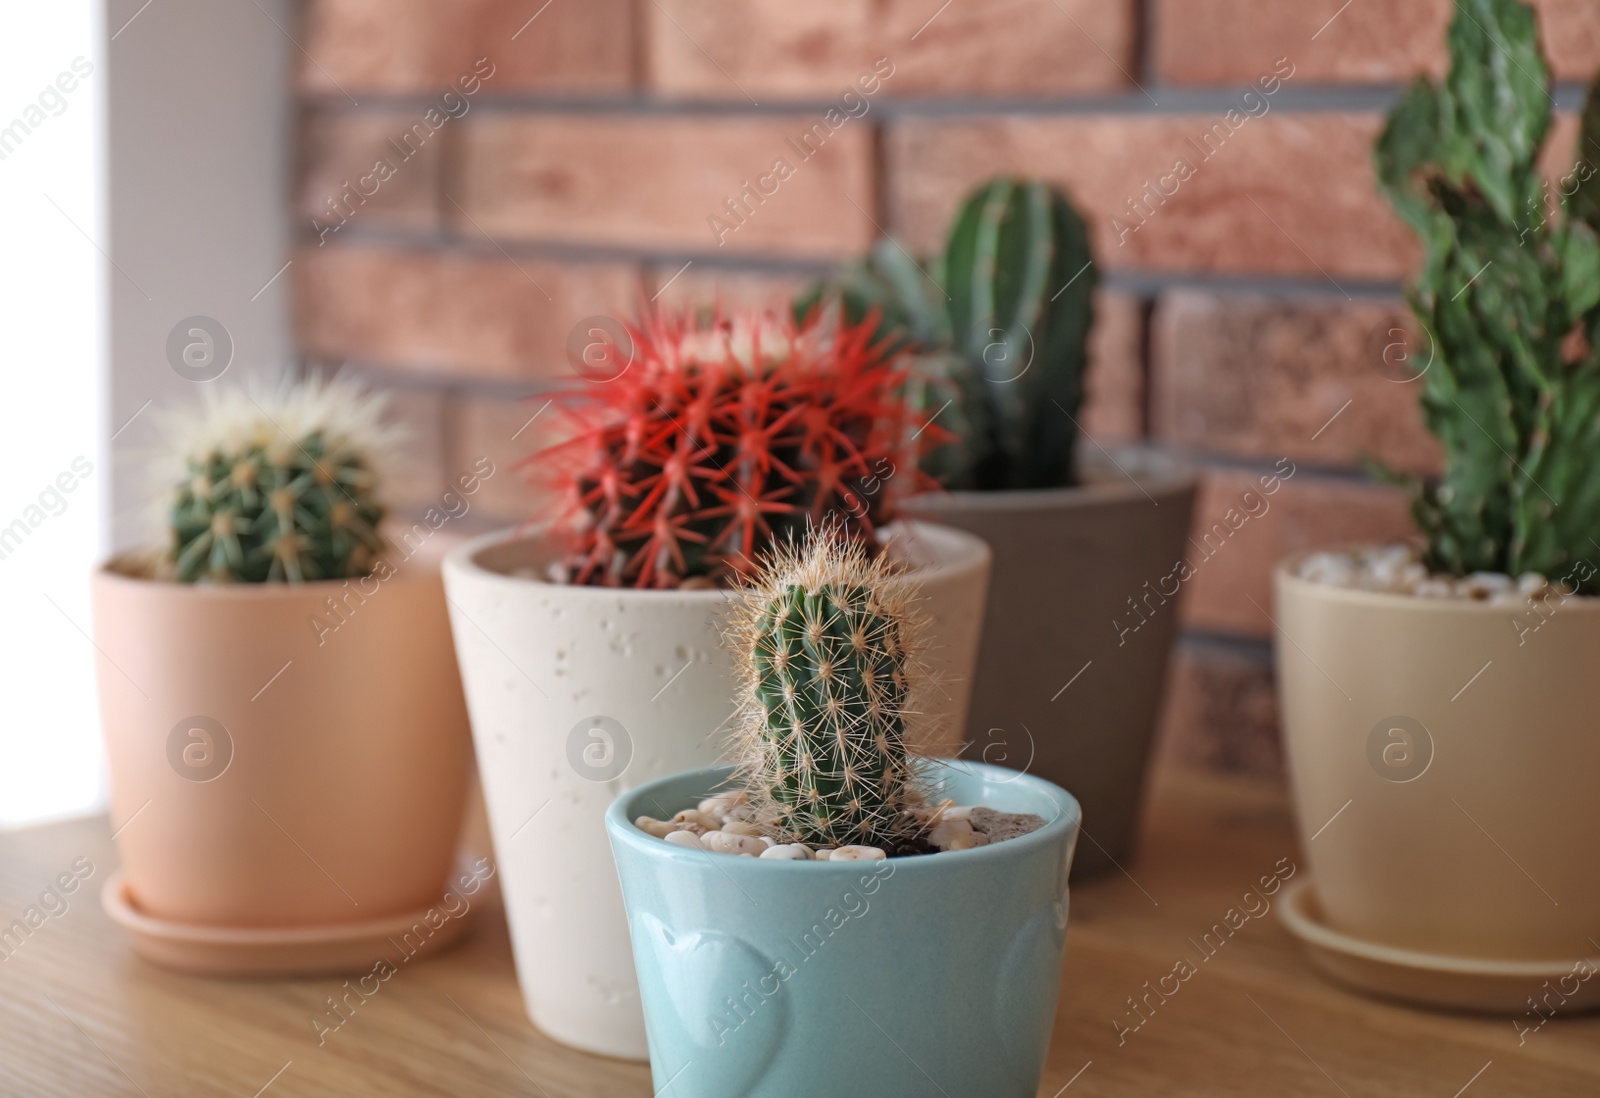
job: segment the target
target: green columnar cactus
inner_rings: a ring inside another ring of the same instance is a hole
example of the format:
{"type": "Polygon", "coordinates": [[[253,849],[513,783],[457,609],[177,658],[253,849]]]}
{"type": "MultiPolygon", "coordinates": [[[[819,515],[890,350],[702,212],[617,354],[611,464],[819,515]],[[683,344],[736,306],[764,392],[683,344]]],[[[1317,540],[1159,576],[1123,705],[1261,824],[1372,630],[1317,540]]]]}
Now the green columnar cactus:
{"type": "Polygon", "coordinates": [[[384,402],[346,381],[312,381],[276,392],[235,390],[206,400],[200,413],[175,421],[172,432],[187,469],[176,488],[169,512],[171,540],[168,563],[172,577],[182,582],[255,583],[348,578],[367,574],[386,544],[377,531],[385,510],[375,494],[374,450],[386,443],[386,430],[378,425],[384,402]]]}
{"type": "Polygon", "coordinates": [[[903,584],[890,584],[891,566],[826,528],[801,548],[784,547],[745,597],[732,634],[742,657],[746,699],[736,739],[742,779],[760,822],[780,841],[829,846],[860,844],[895,850],[913,836],[918,826],[903,812],[917,781],[905,738],[913,624],[908,617],[909,593],[903,584]]]}
{"type": "MultiPolygon", "coordinates": [[[[1588,469],[1600,446],[1600,254],[1595,231],[1600,210],[1589,157],[1600,150],[1582,145],[1564,220],[1547,206],[1536,162],[1552,117],[1547,73],[1532,9],[1514,0],[1459,0],[1449,32],[1451,67],[1442,84],[1419,78],[1394,109],[1374,151],[1379,179],[1394,207],[1423,240],[1426,263],[1409,296],[1433,347],[1422,396],[1424,421],[1446,448],[1445,473],[1436,484],[1406,481],[1414,494],[1414,514],[1429,543],[1429,566],[1458,575],[1481,570],[1566,576],[1600,536],[1600,481],[1588,469]]],[[[1582,127],[1586,135],[1600,135],[1600,100],[1592,91],[1582,127]]],[[[1593,568],[1573,586],[1593,589],[1593,568]]]]}
{"type": "Polygon", "coordinates": [[[990,433],[974,463],[973,479],[980,488],[1039,488],[1074,483],[1075,421],[1082,403],[1095,276],[1085,222],[1058,190],[1043,182],[998,178],[979,188],[967,199],[951,228],[941,267],[954,345],[984,382],[989,395],[990,433]]]}
{"type": "Polygon", "coordinates": [[[928,450],[922,467],[949,487],[989,490],[1066,486],[1075,482],[1074,454],[1096,277],[1084,222],[1059,190],[1043,182],[998,177],[970,194],[951,226],[945,252],[934,264],[916,262],[893,240],[880,241],[871,255],[830,282],[817,284],[794,302],[797,315],[805,315],[836,300],[845,320],[858,323],[877,310],[879,336],[912,354],[913,399],[957,442],[928,450]]]}

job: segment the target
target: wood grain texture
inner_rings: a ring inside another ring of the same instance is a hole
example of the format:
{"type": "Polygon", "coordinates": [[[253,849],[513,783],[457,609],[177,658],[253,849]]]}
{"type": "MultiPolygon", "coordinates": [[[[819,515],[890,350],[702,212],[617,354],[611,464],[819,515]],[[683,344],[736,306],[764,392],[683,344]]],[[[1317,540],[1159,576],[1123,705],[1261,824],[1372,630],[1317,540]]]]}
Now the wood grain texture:
{"type": "MultiPolygon", "coordinates": [[[[1143,856],[1127,870],[1074,890],[1064,981],[1042,1098],[1129,1095],[1453,1096],[1492,1098],[1600,1093],[1600,1019],[1557,1017],[1520,1044],[1510,1021],[1415,1011],[1354,995],[1316,977],[1272,911],[1249,918],[1209,958],[1197,943],[1263,876],[1301,865],[1282,794],[1271,788],[1172,771],[1157,776],[1143,856]],[[1141,997],[1182,958],[1198,970],[1139,1021],[1126,1000],[1141,997]]],[[[45,922],[0,964],[0,1093],[8,1098],[228,1094],[247,1098],[546,1095],[550,1098],[644,1098],[652,1093],[646,1068],[568,1051],[535,1030],[524,1018],[500,911],[484,910],[475,936],[449,953],[410,960],[320,1046],[308,1019],[325,1016],[325,997],[344,993],[339,979],[218,982],[166,973],[136,959],[98,905],[98,889],[116,863],[104,821],[91,819],[0,835],[0,925],[20,916],[80,856],[96,869],[64,913],[45,922]]]]}

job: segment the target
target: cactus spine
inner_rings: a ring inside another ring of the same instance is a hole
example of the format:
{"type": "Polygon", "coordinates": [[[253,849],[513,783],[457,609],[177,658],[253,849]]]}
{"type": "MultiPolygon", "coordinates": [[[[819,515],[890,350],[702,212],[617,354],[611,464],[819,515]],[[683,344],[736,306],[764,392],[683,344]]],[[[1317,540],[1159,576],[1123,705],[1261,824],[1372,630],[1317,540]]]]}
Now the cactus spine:
{"type": "MultiPolygon", "coordinates": [[[[1600,250],[1595,234],[1597,181],[1584,144],[1563,219],[1549,202],[1536,165],[1552,114],[1533,10],[1515,0],[1460,0],[1448,34],[1452,63],[1442,84],[1418,79],[1394,109],[1374,151],[1379,180],[1398,213],[1419,233],[1427,258],[1409,298],[1433,346],[1432,364],[1424,376],[1422,403],[1425,423],[1446,448],[1445,472],[1437,483],[1410,482],[1417,522],[1429,541],[1428,565],[1457,575],[1480,570],[1565,576],[1580,590],[1595,590],[1593,567],[1581,578],[1569,571],[1591,552],[1600,529],[1600,480],[1589,471],[1600,442],[1600,250]]],[[[1583,122],[1584,136],[1600,135],[1600,97],[1591,91],[1583,122]]]]}
{"type": "Polygon", "coordinates": [[[827,846],[862,844],[893,850],[915,834],[916,825],[903,811],[915,788],[915,773],[905,736],[912,664],[907,645],[914,643],[907,607],[911,594],[902,583],[890,583],[891,566],[826,528],[801,547],[783,546],[746,596],[732,633],[742,657],[746,701],[736,739],[742,780],[761,823],[780,841],[827,846]]]}
{"type": "Polygon", "coordinates": [[[169,427],[187,470],[176,487],[169,510],[170,548],[166,571],[181,582],[255,583],[347,578],[366,575],[386,545],[377,530],[385,509],[377,499],[373,451],[388,442],[387,430],[378,424],[385,403],[349,382],[313,380],[278,390],[232,390],[206,399],[200,413],[173,420],[169,427]]]}
{"type": "Polygon", "coordinates": [[[832,518],[851,538],[873,547],[878,529],[892,520],[896,501],[922,484],[914,456],[939,430],[907,408],[905,362],[882,345],[871,325],[821,327],[821,315],[795,325],[786,313],[746,310],[705,320],[662,309],[631,330],[631,365],[616,379],[563,394],[558,403],[576,430],[572,439],[539,452],[522,465],[533,475],[550,478],[568,502],[563,525],[570,544],[563,575],[572,583],[649,588],[730,585],[754,571],[767,546],[832,518]]]}

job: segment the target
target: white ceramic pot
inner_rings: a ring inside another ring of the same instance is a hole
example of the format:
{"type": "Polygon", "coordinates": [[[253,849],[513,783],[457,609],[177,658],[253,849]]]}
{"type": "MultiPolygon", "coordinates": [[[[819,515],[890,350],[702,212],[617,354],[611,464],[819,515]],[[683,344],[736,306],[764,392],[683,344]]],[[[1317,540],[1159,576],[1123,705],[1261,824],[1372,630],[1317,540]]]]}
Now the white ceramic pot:
{"type": "MultiPolygon", "coordinates": [[[[648,1052],[624,909],[604,826],[605,810],[619,794],[669,774],[718,762],[736,691],[731,656],[721,647],[720,626],[729,595],[722,591],[645,591],[554,584],[541,579],[556,551],[542,529],[523,534],[500,532],[460,546],[444,562],[445,581],[521,987],[531,1020],[554,1038],[588,1051],[643,1061],[648,1052]]],[[[932,643],[928,663],[941,685],[924,704],[938,733],[924,747],[948,754],[961,740],[982,621],[990,558],[988,547],[971,534],[920,522],[891,528],[894,547],[912,566],[909,580],[920,585],[932,643]]]]}

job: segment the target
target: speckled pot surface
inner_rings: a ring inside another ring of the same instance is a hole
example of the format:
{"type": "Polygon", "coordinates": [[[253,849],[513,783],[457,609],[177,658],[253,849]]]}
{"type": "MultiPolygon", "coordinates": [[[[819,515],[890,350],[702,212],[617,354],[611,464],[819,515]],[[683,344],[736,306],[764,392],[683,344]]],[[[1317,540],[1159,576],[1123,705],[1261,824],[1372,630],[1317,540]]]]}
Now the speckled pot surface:
{"type": "MultiPolygon", "coordinates": [[[[500,532],[457,547],[445,561],[445,582],[521,987],[531,1020],[552,1036],[576,1047],[617,1057],[644,1059],[648,1053],[624,910],[602,823],[606,807],[619,794],[674,772],[711,765],[721,756],[735,691],[731,657],[721,646],[719,627],[729,599],[725,591],[642,591],[561,585],[540,580],[554,550],[537,529],[524,537],[500,532]]],[[[987,584],[989,552],[979,538],[920,522],[904,528],[903,539],[937,646],[928,660],[945,685],[927,704],[947,738],[926,744],[934,751],[951,750],[963,726],[987,584]]]]}
{"type": "Polygon", "coordinates": [[[939,797],[1043,816],[1047,824],[1031,834],[978,849],[874,862],[808,862],[738,857],[676,847],[639,830],[630,822],[640,815],[662,816],[692,805],[729,774],[722,766],[654,781],[616,799],[606,816],[628,913],[647,1024],[655,1091],[659,1098],[794,1098],[801,1095],[869,1095],[873,1098],[1033,1098],[1039,1086],[1054,1018],[1068,915],[1068,877],[1081,814],[1074,797],[1042,779],[985,764],[953,762],[938,775],[939,797]]]}

